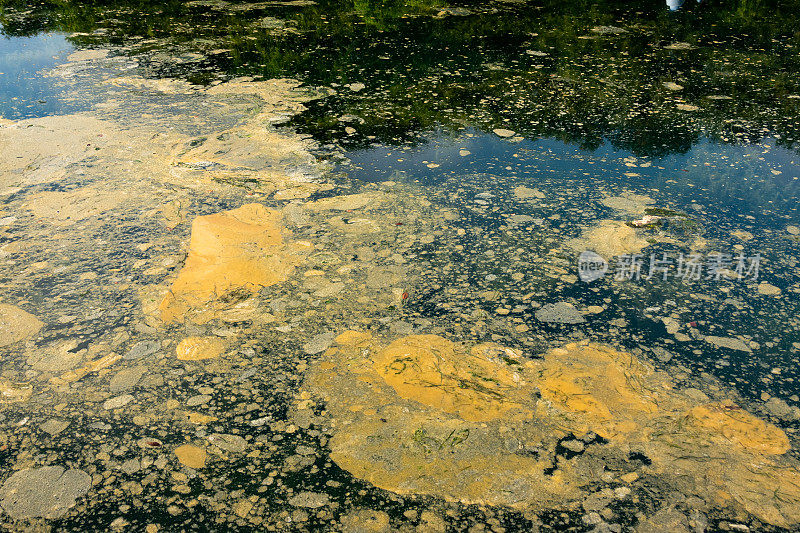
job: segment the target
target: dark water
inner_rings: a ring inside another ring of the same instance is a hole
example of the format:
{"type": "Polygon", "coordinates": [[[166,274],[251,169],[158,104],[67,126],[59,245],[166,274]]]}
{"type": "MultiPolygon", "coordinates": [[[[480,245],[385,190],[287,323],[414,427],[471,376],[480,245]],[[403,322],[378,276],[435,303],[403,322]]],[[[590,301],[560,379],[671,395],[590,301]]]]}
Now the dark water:
{"type": "MultiPolygon", "coordinates": [[[[139,61],[138,72],[150,78],[176,78],[203,85],[245,76],[255,80],[291,77],[326,94],[286,124],[319,142],[318,158],[333,162],[341,181],[359,186],[389,181],[423,187],[438,204],[461,212],[462,248],[413,250],[433,266],[420,283],[406,309],[417,318],[438,320],[452,336],[492,338],[492,330],[475,332],[463,315],[476,309],[493,314],[498,305],[517,310],[530,335],[507,341],[539,353],[552,343],[568,340],[578,328],[589,339],[620,344],[662,364],[694,386],[692,375],[711,376],[753,401],[776,396],[799,406],[800,294],[800,241],[792,228],[800,225],[800,23],[797,2],[757,1],[618,2],[549,1],[444,4],[435,0],[399,2],[147,2],[0,2],[0,117],[13,120],[62,114],[76,107],[44,73],[76,49],[104,48],[139,61]],[[613,280],[611,275],[591,284],[546,277],[534,257],[551,257],[567,275],[577,275],[576,250],[564,249],[563,242],[581,237],[583,227],[605,218],[633,221],[637,216],[602,204],[604,198],[632,193],[651,197],[653,208],[680,215],[647,234],[653,241],[644,254],[645,270],[652,256],[689,254],[695,238],[710,243],[706,251],[761,258],[757,280],[613,280]],[[535,306],[563,300],[604,308],[581,327],[541,324],[531,311],[535,306]],[[705,336],[748,339],[748,353],[708,345],[705,336]],[[513,191],[520,187],[538,190],[542,198],[521,204],[513,191]],[[757,292],[760,280],[780,289],[778,298],[757,292]],[[502,300],[477,303],[482,292],[501,291],[502,300]],[[680,325],[681,340],[664,327],[669,316],[680,325]],[[539,279],[533,290],[520,279],[539,279]]],[[[366,485],[319,461],[327,476],[349,483],[365,504],[366,485]]],[[[554,530],[588,530],[566,513],[546,517],[554,530]]],[[[393,520],[417,504],[381,501],[393,520]]],[[[515,515],[502,518],[505,526],[522,531],[531,524],[515,515]]],[[[797,430],[798,420],[787,420],[781,427],[797,430]]],[[[455,530],[469,523],[469,508],[455,530]]]]}
{"type": "MultiPolygon", "coordinates": [[[[174,76],[200,83],[240,76],[259,78],[295,77],[313,87],[328,87],[331,94],[292,122],[294,126],[350,153],[356,161],[382,160],[380,145],[405,148],[420,143],[443,147],[466,131],[488,132],[501,126],[527,139],[551,139],[590,153],[656,157],[667,172],[681,172],[701,158],[730,158],[726,169],[738,176],[739,197],[754,200],[748,188],[774,192],[760,203],[779,200],[790,217],[798,171],[790,154],[798,136],[800,101],[795,14],[788,2],[690,2],[673,11],[661,2],[575,2],[442,5],[435,3],[283,3],[173,2],[132,6],[120,1],[82,6],[46,3],[31,5],[3,2],[3,33],[3,117],[50,115],[54,110],[48,82],[33,75],[74,46],[117,46],[122,54],[136,56],[152,76],[174,76]],[[354,82],[365,87],[354,92],[347,87],[354,82]],[[681,85],[680,90],[666,88],[664,83],[681,85]],[[698,107],[693,111],[680,110],[681,105],[698,107]],[[762,176],[764,169],[782,173],[762,176]]],[[[494,151],[492,140],[471,136],[472,157],[460,160],[471,171],[494,151]]],[[[459,170],[458,157],[432,174],[459,170]]]]}

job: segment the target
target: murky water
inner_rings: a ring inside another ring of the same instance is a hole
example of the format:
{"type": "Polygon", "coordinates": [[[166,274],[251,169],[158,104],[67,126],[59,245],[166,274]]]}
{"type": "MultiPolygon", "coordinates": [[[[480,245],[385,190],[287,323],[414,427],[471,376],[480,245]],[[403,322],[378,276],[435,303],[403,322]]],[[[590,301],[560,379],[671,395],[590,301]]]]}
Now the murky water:
{"type": "Polygon", "coordinates": [[[0,523],[7,530],[515,531],[791,531],[800,528],[798,323],[800,76],[797,6],[773,3],[663,2],[332,3],[303,0],[253,3],[199,0],[92,5],[0,2],[0,350],[0,523]]]}

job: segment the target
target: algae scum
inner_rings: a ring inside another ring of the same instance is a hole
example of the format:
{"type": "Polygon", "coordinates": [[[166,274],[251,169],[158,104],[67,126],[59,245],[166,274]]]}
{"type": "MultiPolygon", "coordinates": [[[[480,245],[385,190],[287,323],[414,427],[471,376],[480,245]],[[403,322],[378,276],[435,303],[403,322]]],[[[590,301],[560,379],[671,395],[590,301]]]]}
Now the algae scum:
{"type": "Polygon", "coordinates": [[[274,1],[253,3],[212,0],[162,2],[30,3],[0,0],[0,368],[0,529],[11,531],[671,531],[799,531],[800,523],[799,273],[800,6],[793,2],[495,2],[491,3],[274,1]]]}

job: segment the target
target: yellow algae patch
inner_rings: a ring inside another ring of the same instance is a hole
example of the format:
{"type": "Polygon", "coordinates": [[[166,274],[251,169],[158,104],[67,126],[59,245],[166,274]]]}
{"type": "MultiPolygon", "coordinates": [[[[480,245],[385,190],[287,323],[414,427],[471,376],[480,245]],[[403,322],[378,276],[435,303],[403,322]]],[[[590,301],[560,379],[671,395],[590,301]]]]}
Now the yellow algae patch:
{"type": "Polygon", "coordinates": [[[99,371],[112,365],[122,358],[121,354],[112,352],[104,356],[86,363],[81,367],[65,373],[57,377],[50,378],[50,382],[57,384],[71,383],[81,379],[90,373],[99,371]]]}
{"type": "Polygon", "coordinates": [[[537,450],[547,436],[564,436],[560,430],[534,418],[536,391],[528,380],[535,376],[533,364],[525,361],[514,350],[494,345],[462,346],[435,335],[420,335],[401,338],[385,347],[368,332],[346,331],[335,338],[337,346],[328,350],[310,369],[306,379],[306,391],[322,398],[340,430],[330,439],[331,457],[339,466],[379,487],[403,494],[433,494],[455,501],[527,507],[534,501],[549,507],[573,500],[581,494],[573,482],[582,476],[564,477],[562,472],[545,473],[553,464],[552,456],[517,454],[518,446],[537,450]],[[526,430],[515,434],[515,446],[509,449],[497,426],[509,421],[526,430]]]}
{"type": "Polygon", "coordinates": [[[44,192],[31,196],[29,200],[23,207],[31,211],[34,216],[45,220],[55,225],[63,226],[68,225],[107,213],[123,203],[128,195],[127,191],[115,190],[104,190],[92,187],[87,187],[65,192],[55,191],[44,192]]]}
{"type": "Polygon", "coordinates": [[[244,499],[236,503],[233,507],[235,514],[241,518],[245,518],[249,514],[252,509],[254,505],[250,500],[244,499]]]}
{"type": "Polygon", "coordinates": [[[731,402],[720,402],[713,404],[708,404],[695,407],[687,412],[687,421],[694,426],[708,430],[712,435],[740,445],[750,451],[767,455],[785,454],[791,447],[787,436],[782,430],[750,414],[731,402]]]}
{"type": "Polygon", "coordinates": [[[218,357],[224,352],[225,344],[223,340],[217,337],[204,337],[192,336],[184,339],[178,343],[176,350],[176,355],[179,360],[190,361],[194,361],[214,358],[218,357]]]}
{"type": "Polygon", "coordinates": [[[163,93],[166,94],[190,94],[197,90],[197,86],[191,84],[182,80],[174,79],[148,79],[137,76],[120,76],[104,82],[106,84],[137,90],[143,90],[163,93]]]}
{"type": "Polygon", "coordinates": [[[73,369],[80,365],[84,357],[87,352],[86,348],[78,348],[79,344],[77,339],[67,339],[39,348],[35,348],[27,354],[27,362],[33,369],[44,372],[62,373],[73,369]]]}
{"type": "Polygon", "coordinates": [[[259,308],[258,301],[253,298],[237,303],[231,307],[220,310],[217,317],[224,322],[233,323],[246,321],[257,322],[263,324],[274,322],[275,317],[262,308],[259,308]]]}
{"type": "Polygon", "coordinates": [[[352,330],[348,330],[336,337],[335,342],[340,345],[345,345],[358,346],[367,344],[372,341],[372,335],[368,333],[352,330]]]}
{"type": "MultiPolygon", "coordinates": [[[[330,440],[331,457],[340,467],[380,488],[404,495],[429,494],[465,504],[505,505],[516,508],[525,508],[535,503],[544,507],[561,505],[580,497],[579,487],[573,482],[577,476],[565,476],[563,470],[548,476],[546,472],[552,463],[533,457],[511,453],[503,449],[502,440],[475,426],[462,422],[441,420],[413,412],[409,414],[396,412],[394,416],[401,417],[402,423],[381,425],[359,422],[354,431],[338,432],[330,440]]],[[[567,472],[572,470],[570,465],[564,465],[567,472]]]]}
{"type": "Polygon", "coordinates": [[[32,394],[33,390],[32,385],[25,383],[16,383],[4,378],[0,378],[0,402],[20,402],[28,400],[32,394]]]}
{"type": "Polygon", "coordinates": [[[307,165],[312,168],[317,163],[309,153],[310,143],[299,138],[274,132],[255,121],[226,131],[208,138],[198,146],[189,149],[175,157],[171,174],[193,179],[200,178],[204,181],[215,181],[235,183],[243,179],[277,188],[282,188],[302,182],[303,176],[293,177],[287,174],[288,168],[281,166],[276,167],[276,162],[294,162],[296,166],[307,165]]]}
{"type": "Polygon", "coordinates": [[[515,350],[491,344],[461,345],[435,335],[414,335],[394,340],[386,346],[369,333],[348,330],[337,337],[335,346],[313,363],[306,376],[302,396],[322,399],[334,433],[329,440],[332,459],[341,467],[383,489],[402,494],[427,494],[458,502],[509,506],[520,509],[567,507],[587,497],[609,462],[627,463],[632,449],[650,460],[641,470],[678,490],[718,505],[744,510],[769,523],[783,527],[800,524],[800,468],[788,452],[789,440],[781,430],[736,407],[732,402],[709,402],[675,388],[670,378],[630,354],[590,342],[571,343],[545,353],[543,360],[526,360],[515,350]],[[558,448],[563,438],[588,441],[579,454],[567,458],[558,448]],[[593,432],[605,438],[600,442],[584,439],[593,432]]]}
{"type": "Polygon", "coordinates": [[[45,183],[65,178],[68,174],[67,166],[88,157],[97,155],[97,148],[115,147],[125,140],[118,127],[112,122],[101,120],[84,115],[63,115],[20,121],[0,130],[0,150],[4,154],[0,161],[0,185],[45,183]]]}
{"type": "Polygon", "coordinates": [[[321,199],[307,203],[303,206],[313,211],[323,211],[327,210],[342,211],[347,211],[359,209],[376,205],[385,200],[385,194],[376,192],[361,193],[348,195],[336,196],[321,199]]]}
{"type": "Polygon", "coordinates": [[[244,179],[259,186],[274,189],[301,187],[313,192],[321,187],[309,182],[308,173],[296,170],[300,168],[313,169],[321,166],[308,150],[314,146],[314,142],[299,136],[276,132],[270,125],[277,121],[281,121],[305,109],[304,103],[315,98],[307,89],[298,88],[299,82],[288,79],[278,79],[258,82],[232,81],[204,89],[202,93],[213,101],[222,96],[221,106],[228,106],[232,96],[246,97],[251,95],[262,100],[256,115],[242,124],[213,135],[194,140],[175,156],[171,173],[204,182],[212,180],[225,183],[237,183],[244,179]]]}
{"type": "Polygon", "coordinates": [[[732,498],[747,511],[767,523],[784,528],[792,528],[800,524],[800,473],[797,469],[780,466],[770,462],[754,462],[728,466],[719,472],[727,480],[726,487],[732,498]]]}
{"type": "Polygon", "coordinates": [[[0,347],[7,346],[31,336],[36,333],[43,327],[43,323],[33,315],[15,306],[7,304],[0,304],[0,347]]]}
{"type": "Polygon", "coordinates": [[[592,250],[607,259],[624,254],[637,254],[650,244],[644,239],[637,236],[635,229],[629,226],[624,222],[612,220],[604,220],[594,227],[587,229],[579,238],[570,240],[567,245],[576,251],[592,250]]]}
{"type": "Polygon", "coordinates": [[[273,197],[276,200],[307,199],[315,192],[324,188],[322,185],[314,183],[300,183],[295,186],[289,188],[276,191],[273,197]]]}
{"type": "Polygon", "coordinates": [[[193,221],[187,261],[159,306],[161,319],[168,323],[177,320],[190,310],[198,310],[215,299],[224,297],[237,289],[253,294],[262,288],[285,280],[293,270],[296,257],[286,252],[281,233],[279,212],[270,210],[259,204],[248,204],[234,210],[198,217],[193,221]]]}
{"type": "Polygon", "coordinates": [[[626,214],[635,215],[643,213],[647,207],[655,203],[655,200],[648,196],[627,192],[617,196],[607,196],[600,200],[601,204],[612,209],[626,213],[626,214]]]}
{"type": "Polygon", "coordinates": [[[327,222],[335,229],[342,232],[352,234],[358,234],[375,233],[381,231],[381,225],[377,221],[362,217],[344,217],[336,216],[328,219],[327,222]]]}
{"type": "Polygon", "coordinates": [[[185,200],[175,199],[164,204],[160,209],[161,216],[167,229],[172,229],[185,221],[187,208],[189,202],[185,200]]]}
{"type": "MultiPolygon", "coordinates": [[[[546,354],[538,384],[543,398],[566,413],[581,415],[574,420],[572,429],[581,433],[593,431],[608,439],[620,433],[629,433],[640,428],[647,416],[659,412],[659,391],[646,381],[654,372],[633,356],[599,345],[574,343],[553,350],[546,354]]],[[[660,398],[665,401],[669,384],[663,384],[660,398]]]]}
{"type": "Polygon", "coordinates": [[[514,415],[532,417],[536,402],[528,395],[520,392],[526,384],[521,376],[525,366],[520,358],[507,349],[489,346],[478,346],[467,352],[448,340],[434,335],[419,335],[398,339],[376,355],[374,361],[374,368],[400,396],[446,412],[456,414],[467,421],[485,421],[514,415]]]}
{"type": "Polygon", "coordinates": [[[188,467],[196,469],[203,468],[205,465],[207,457],[207,452],[203,449],[189,444],[185,444],[175,449],[174,452],[181,464],[188,467]]]}
{"type": "Polygon", "coordinates": [[[266,105],[278,106],[282,108],[293,109],[298,112],[304,109],[303,102],[311,100],[314,98],[299,89],[300,81],[288,78],[282,78],[260,81],[246,81],[236,78],[222,84],[208,87],[204,90],[207,94],[216,96],[221,95],[244,94],[250,94],[260,97],[266,105]]]}

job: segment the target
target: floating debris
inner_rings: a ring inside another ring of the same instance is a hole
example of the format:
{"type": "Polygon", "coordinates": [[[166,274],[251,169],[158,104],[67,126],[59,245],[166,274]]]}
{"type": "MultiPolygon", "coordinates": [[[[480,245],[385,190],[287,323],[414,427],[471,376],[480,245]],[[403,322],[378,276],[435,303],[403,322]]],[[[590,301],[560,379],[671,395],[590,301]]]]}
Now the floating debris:
{"type": "Polygon", "coordinates": [[[565,324],[578,324],[586,321],[582,314],[571,304],[567,302],[556,302],[558,303],[548,304],[537,310],[535,314],[536,318],[541,322],[565,324]]]}
{"type": "Polygon", "coordinates": [[[221,339],[217,337],[199,337],[195,336],[186,338],[180,341],[177,346],[176,351],[177,359],[185,361],[194,361],[217,358],[224,352],[225,346],[225,342],[221,339]]]}
{"type": "Polygon", "coordinates": [[[516,133],[515,131],[507,129],[499,128],[497,128],[492,130],[496,135],[500,137],[505,138],[513,137],[516,133]]]}
{"type": "Polygon", "coordinates": [[[632,221],[629,223],[635,227],[643,227],[650,226],[656,224],[661,220],[661,216],[651,215],[646,215],[640,219],[632,221]]]}
{"type": "Polygon", "coordinates": [[[18,342],[31,336],[38,332],[44,325],[40,320],[33,315],[15,306],[4,304],[0,304],[0,347],[6,346],[18,342]]]}
{"type": "Polygon", "coordinates": [[[181,464],[190,468],[197,469],[202,468],[206,465],[207,455],[206,451],[201,448],[192,445],[187,444],[177,447],[174,452],[181,464]]]}
{"type": "Polygon", "coordinates": [[[31,518],[35,517],[56,518],[62,516],[75,504],[77,499],[86,494],[91,486],[91,477],[85,471],[74,469],[65,469],[60,466],[53,465],[36,468],[19,470],[6,479],[0,490],[0,505],[7,514],[14,518],[31,518]]]}
{"type": "Polygon", "coordinates": [[[568,242],[568,246],[575,251],[591,250],[608,259],[625,254],[637,254],[650,244],[647,240],[638,236],[634,228],[622,221],[604,220],[594,227],[587,228],[581,236],[568,242]]]}

